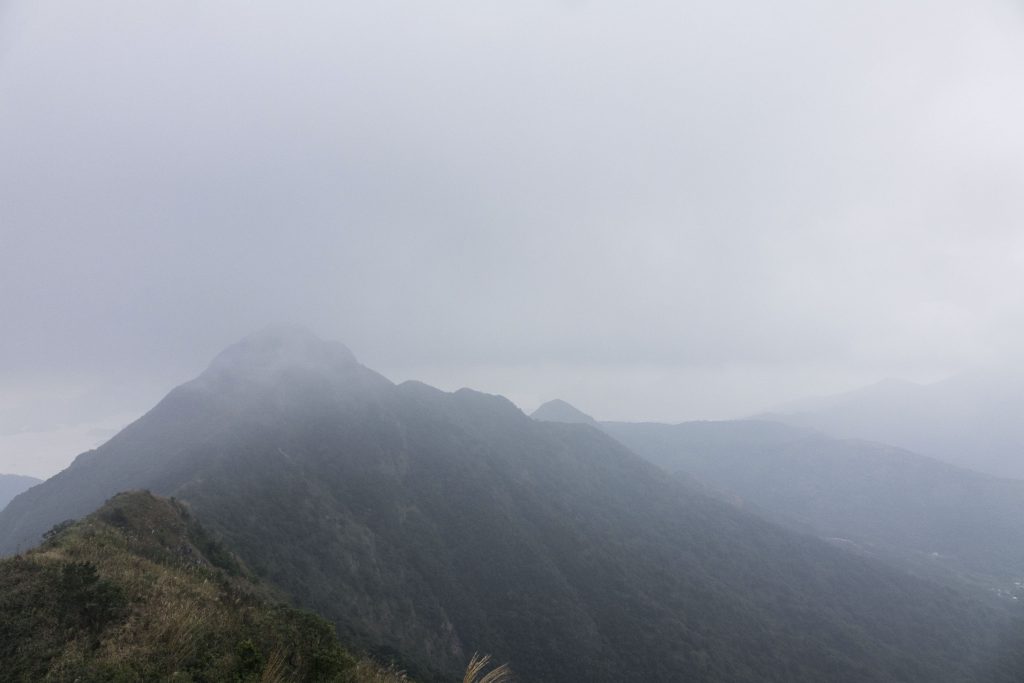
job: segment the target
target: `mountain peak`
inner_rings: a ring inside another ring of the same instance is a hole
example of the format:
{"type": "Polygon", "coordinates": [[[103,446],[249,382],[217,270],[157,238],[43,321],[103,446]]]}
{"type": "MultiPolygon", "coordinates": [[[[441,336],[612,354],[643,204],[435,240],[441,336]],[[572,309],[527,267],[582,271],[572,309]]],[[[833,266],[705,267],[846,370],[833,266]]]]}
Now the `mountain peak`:
{"type": "Polygon", "coordinates": [[[534,420],[551,422],[574,423],[596,425],[597,423],[595,419],[579,410],[567,402],[560,399],[555,399],[545,403],[535,410],[531,415],[534,420]]]}
{"type": "Polygon", "coordinates": [[[322,339],[303,327],[295,326],[275,325],[263,329],[228,347],[214,358],[208,369],[203,374],[207,377],[242,376],[253,379],[273,378],[288,370],[302,370],[325,373],[358,365],[358,361],[352,352],[342,343],[322,339]]]}

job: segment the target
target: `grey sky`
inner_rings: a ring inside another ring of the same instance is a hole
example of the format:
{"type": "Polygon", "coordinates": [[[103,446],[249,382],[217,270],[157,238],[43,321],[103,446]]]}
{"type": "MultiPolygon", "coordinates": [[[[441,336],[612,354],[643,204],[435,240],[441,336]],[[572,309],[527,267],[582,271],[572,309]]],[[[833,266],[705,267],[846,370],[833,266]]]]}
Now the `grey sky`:
{"type": "Polygon", "coordinates": [[[558,395],[600,418],[675,420],[735,416],[806,394],[845,389],[886,376],[930,379],[980,364],[1020,364],[1024,336],[1024,9],[1012,1],[721,2],[329,2],[28,0],[0,6],[0,471],[49,475],[198,371],[221,347],[270,322],[295,322],[347,343],[362,361],[396,380],[418,378],[450,390],[465,385],[507,395],[526,409],[558,395]]]}

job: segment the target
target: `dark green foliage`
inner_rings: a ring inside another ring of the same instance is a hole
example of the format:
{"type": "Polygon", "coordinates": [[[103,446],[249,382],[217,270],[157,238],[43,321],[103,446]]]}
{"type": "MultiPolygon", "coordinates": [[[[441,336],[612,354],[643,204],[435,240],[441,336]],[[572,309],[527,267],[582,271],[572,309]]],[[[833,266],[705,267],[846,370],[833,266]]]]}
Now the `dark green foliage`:
{"type": "Polygon", "coordinates": [[[251,638],[246,638],[238,643],[236,650],[237,665],[236,670],[237,677],[241,680],[249,680],[254,678],[262,672],[265,664],[264,659],[251,638]]]}
{"type": "Polygon", "coordinates": [[[123,613],[126,602],[123,591],[119,586],[100,578],[97,568],[93,563],[85,561],[73,561],[63,564],[58,589],[58,604],[65,618],[69,620],[75,619],[79,625],[95,632],[99,632],[123,613]]]}

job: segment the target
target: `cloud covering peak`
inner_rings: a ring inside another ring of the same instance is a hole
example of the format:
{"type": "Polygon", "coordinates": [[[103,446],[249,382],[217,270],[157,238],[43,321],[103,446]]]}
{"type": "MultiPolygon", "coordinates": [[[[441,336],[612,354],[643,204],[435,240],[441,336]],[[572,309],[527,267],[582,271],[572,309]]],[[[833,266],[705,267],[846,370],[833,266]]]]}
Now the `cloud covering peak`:
{"type": "MultiPolygon", "coordinates": [[[[605,418],[678,420],[747,414],[807,393],[831,393],[889,376],[931,381],[982,362],[1019,363],[1024,333],[1022,290],[1024,190],[1024,25],[1019,5],[1008,0],[833,3],[692,2],[418,3],[137,2],[104,0],[82,5],[40,0],[6,3],[0,11],[0,287],[0,428],[10,411],[34,416],[61,396],[118,396],[108,415],[144,409],[162,389],[194,375],[217,349],[272,320],[296,320],[351,345],[363,361],[394,379],[419,378],[447,389],[470,385],[532,406],[554,395],[585,403],[605,418]]],[[[70,408],[57,421],[75,429],[106,418],[70,408]]],[[[0,466],[15,450],[0,439],[0,466]]]]}

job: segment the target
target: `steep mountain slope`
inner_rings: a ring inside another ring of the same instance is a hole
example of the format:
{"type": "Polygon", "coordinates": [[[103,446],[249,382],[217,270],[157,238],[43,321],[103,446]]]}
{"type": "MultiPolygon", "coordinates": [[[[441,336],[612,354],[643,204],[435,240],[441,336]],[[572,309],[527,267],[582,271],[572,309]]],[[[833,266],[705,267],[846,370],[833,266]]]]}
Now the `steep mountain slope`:
{"type": "Polygon", "coordinates": [[[859,438],[887,443],[940,459],[953,464],[997,476],[1024,479],[1024,376],[1015,372],[980,371],[959,375],[934,384],[921,385],[903,381],[889,380],[841,395],[800,401],[759,417],[822,431],[830,435],[843,438],[859,438]]]}
{"type": "Polygon", "coordinates": [[[119,494],[85,520],[55,530],[40,548],[0,563],[0,666],[5,681],[73,680],[292,681],[383,682],[384,672],[367,660],[358,661],[339,645],[329,624],[318,617],[273,603],[274,594],[250,581],[237,561],[206,534],[180,503],[156,498],[145,492],[119,494]]]}
{"type": "Polygon", "coordinates": [[[254,570],[336,623],[344,640],[405,654],[441,680],[458,674],[473,650],[492,652],[528,681],[946,681],[1011,680],[995,663],[1005,619],[953,591],[905,576],[807,537],[787,532],[672,480],[594,427],[532,421],[504,399],[463,390],[450,394],[416,383],[395,385],[357,363],[346,349],[291,330],[255,335],[223,353],[200,378],[175,390],[152,411],[105,445],[81,456],[68,470],[17,498],[0,517],[0,536],[8,551],[114,490],[144,487],[179,497],[254,570]]]}
{"type": "Polygon", "coordinates": [[[0,474],[0,510],[2,510],[14,497],[42,481],[36,478],[20,475],[0,474]]]}

